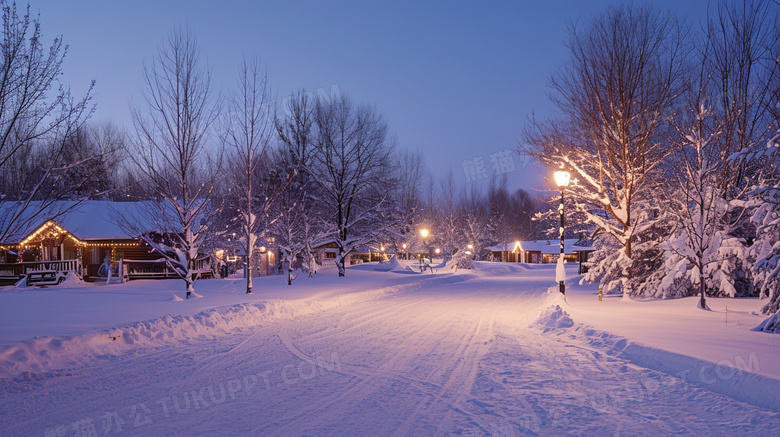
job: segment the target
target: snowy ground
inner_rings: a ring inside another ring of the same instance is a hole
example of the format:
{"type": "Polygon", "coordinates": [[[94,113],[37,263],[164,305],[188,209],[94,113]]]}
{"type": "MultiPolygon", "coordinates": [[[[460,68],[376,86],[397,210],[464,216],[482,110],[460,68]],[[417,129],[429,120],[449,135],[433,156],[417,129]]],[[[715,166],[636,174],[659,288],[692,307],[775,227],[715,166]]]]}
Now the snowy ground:
{"type": "Polygon", "coordinates": [[[570,280],[566,302],[547,290],[554,282],[555,267],[481,263],[477,270],[430,274],[373,271],[372,264],[349,269],[346,278],[335,278],[336,270],[324,271],[311,280],[302,276],[289,288],[279,276],[256,280],[254,296],[243,296],[241,280],[206,280],[195,284],[203,299],[175,301],[173,293],[183,296],[177,281],[147,281],[120,285],[0,290],[0,435],[145,435],[645,435],[774,435],[780,423],[780,336],[748,331],[764,318],[750,314],[762,305],[756,300],[711,300],[712,312],[697,311],[694,300],[626,302],[612,296],[599,303],[595,289],[570,280]]]}

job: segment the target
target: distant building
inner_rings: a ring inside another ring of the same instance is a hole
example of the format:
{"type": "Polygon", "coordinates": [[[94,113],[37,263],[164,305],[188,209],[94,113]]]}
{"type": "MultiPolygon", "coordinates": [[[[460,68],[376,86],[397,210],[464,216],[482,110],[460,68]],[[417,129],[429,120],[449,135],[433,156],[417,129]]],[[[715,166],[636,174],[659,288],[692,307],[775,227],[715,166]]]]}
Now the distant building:
{"type": "MultiPolygon", "coordinates": [[[[518,241],[513,243],[501,244],[486,248],[496,261],[523,263],[556,263],[560,254],[560,240],[535,240],[531,241],[518,241]]],[[[564,239],[564,259],[568,262],[578,262],[582,263],[587,261],[589,253],[593,251],[592,242],[578,239],[564,239]]]]}

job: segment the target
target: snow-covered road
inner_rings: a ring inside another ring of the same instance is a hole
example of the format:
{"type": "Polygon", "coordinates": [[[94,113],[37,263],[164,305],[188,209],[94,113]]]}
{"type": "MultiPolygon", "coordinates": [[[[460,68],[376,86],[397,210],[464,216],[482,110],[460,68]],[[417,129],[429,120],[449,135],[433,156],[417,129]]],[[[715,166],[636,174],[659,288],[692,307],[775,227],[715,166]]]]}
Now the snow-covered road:
{"type": "Polygon", "coordinates": [[[567,328],[568,320],[563,313],[552,311],[546,331],[537,320],[553,275],[551,269],[525,270],[519,280],[517,268],[505,265],[495,269],[456,275],[419,275],[345,304],[302,315],[288,317],[213,338],[191,339],[177,344],[110,357],[92,365],[2,380],[0,388],[0,434],[5,436],[140,435],[252,435],[505,435],[772,435],[780,423],[780,415],[685,383],[668,375],[639,367],[614,356],[609,335],[597,342],[598,335],[567,328]]]}

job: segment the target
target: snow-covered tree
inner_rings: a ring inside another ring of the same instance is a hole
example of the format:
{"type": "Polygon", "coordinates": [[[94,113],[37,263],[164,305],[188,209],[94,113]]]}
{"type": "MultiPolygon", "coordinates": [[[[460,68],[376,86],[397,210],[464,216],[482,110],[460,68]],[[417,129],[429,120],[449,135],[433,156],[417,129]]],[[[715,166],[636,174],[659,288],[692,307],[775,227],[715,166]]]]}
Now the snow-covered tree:
{"type": "MultiPolygon", "coordinates": [[[[643,224],[635,231],[632,244],[632,259],[626,263],[625,253],[616,239],[596,229],[581,229],[580,235],[586,235],[592,239],[596,252],[590,256],[590,260],[597,260],[597,262],[588,262],[589,267],[584,279],[589,282],[598,282],[607,290],[632,290],[634,295],[650,297],[670,297],[659,293],[659,285],[663,277],[664,253],[659,244],[668,238],[674,225],[668,218],[666,205],[658,199],[652,199],[636,207],[637,214],[642,214],[638,221],[643,224]]],[[[577,219],[571,220],[576,223],[577,219]]]]}
{"type": "Polygon", "coordinates": [[[760,180],[750,193],[750,199],[757,205],[749,219],[756,229],[754,242],[747,252],[750,259],[755,260],[753,269],[755,286],[761,298],[768,298],[768,302],[762,307],[763,314],[776,314],[780,309],[780,129],[777,134],[768,140],[765,147],[755,147],[751,149],[744,149],[736,154],[735,159],[762,163],[765,170],[760,180]]]}
{"type": "Polygon", "coordinates": [[[753,209],[746,193],[766,173],[763,164],[735,151],[751,150],[765,141],[769,126],[768,111],[772,98],[767,86],[777,74],[776,63],[767,61],[778,34],[771,24],[772,18],[767,1],[746,1],[739,4],[718,3],[718,16],[707,24],[706,33],[697,47],[700,58],[697,69],[691,71],[680,110],[674,118],[675,129],[669,140],[672,152],[667,175],[670,183],[664,191],[669,208],[666,212],[677,226],[663,246],[667,254],[665,264],[666,276],[660,285],[662,289],[683,287],[699,289],[700,306],[706,307],[705,294],[736,296],[753,294],[753,257],[748,247],[755,236],[755,226],[748,219],[753,209]]]}
{"type": "MultiPolygon", "coordinates": [[[[614,260],[626,280],[610,284],[626,286],[636,231],[642,226],[641,219],[647,216],[636,209],[644,200],[653,197],[649,182],[668,154],[660,140],[665,128],[668,114],[678,96],[687,53],[683,48],[681,26],[671,15],[657,12],[647,7],[626,5],[608,9],[606,13],[597,17],[587,29],[570,28],[568,44],[571,57],[552,78],[552,86],[556,92],[553,100],[562,116],[558,121],[534,122],[525,134],[529,153],[552,172],[561,166],[572,173],[572,182],[566,192],[576,213],[580,213],[604,235],[615,239],[623,254],[614,260]]],[[[606,258],[597,258],[594,262],[607,262],[606,258]]],[[[628,294],[632,291],[624,287],[621,291],[628,294]]]]}
{"type": "Polygon", "coordinates": [[[185,283],[187,298],[191,295],[197,274],[200,247],[208,236],[211,222],[219,211],[221,204],[214,197],[215,181],[221,173],[221,149],[210,140],[210,130],[218,115],[219,106],[213,95],[210,70],[201,63],[198,46],[194,35],[185,29],[175,28],[170,33],[152,61],[144,67],[145,108],[132,107],[134,134],[131,139],[133,149],[131,155],[139,181],[147,186],[155,200],[144,203],[144,207],[137,217],[126,217],[122,225],[135,235],[142,235],[146,242],[166,257],[171,266],[175,266],[185,283]],[[152,230],[165,238],[155,238],[152,230]]]}
{"type": "MultiPolygon", "coordinates": [[[[693,107],[687,108],[677,119],[678,136],[671,141],[673,153],[670,160],[669,189],[665,190],[669,207],[667,213],[677,226],[670,239],[661,245],[667,253],[666,265],[668,273],[661,285],[662,290],[669,287],[679,279],[699,289],[700,307],[706,308],[706,276],[719,270],[715,264],[720,264],[734,254],[724,254],[720,249],[727,232],[724,221],[729,208],[721,189],[723,185],[719,179],[727,162],[717,146],[718,137],[721,133],[721,127],[715,123],[711,109],[705,106],[699,97],[693,101],[693,107]]],[[[732,296],[736,293],[728,278],[722,274],[720,288],[732,296]]],[[[701,90],[692,90],[698,96],[702,96],[701,90]]]]}
{"type": "MultiPolygon", "coordinates": [[[[760,291],[760,297],[767,297],[768,301],[762,308],[763,314],[770,314],[777,313],[780,309],[780,183],[776,183],[773,187],[765,186],[757,189],[754,195],[762,199],[762,204],[754,213],[751,219],[756,226],[758,237],[751,249],[752,255],[756,258],[755,279],[756,288],[760,291]]],[[[780,174],[776,174],[775,180],[780,179],[780,174]]]]}

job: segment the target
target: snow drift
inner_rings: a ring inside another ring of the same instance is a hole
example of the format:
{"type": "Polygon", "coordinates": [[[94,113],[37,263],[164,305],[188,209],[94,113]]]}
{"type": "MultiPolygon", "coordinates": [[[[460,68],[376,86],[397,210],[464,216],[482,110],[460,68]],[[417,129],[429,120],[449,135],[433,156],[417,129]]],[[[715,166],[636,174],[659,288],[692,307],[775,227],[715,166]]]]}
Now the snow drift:
{"type": "MultiPolygon", "coordinates": [[[[755,373],[760,370],[760,364],[755,353],[744,356],[737,356],[721,360],[715,363],[645,345],[611,333],[595,329],[590,326],[575,322],[565,310],[567,306],[562,296],[549,295],[547,302],[562,302],[542,309],[539,316],[531,325],[540,328],[545,333],[557,336],[559,340],[576,339],[583,341],[595,349],[603,351],[606,355],[622,359],[639,366],[669,375],[668,379],[673,384],[692,385],[706,390],[725,395],[734,399],[775,412],[780,412],[780,381],[755,373]]],[[[770,321],[774,318],[768,318],[760,327],[764,325],[777,327],[780,319],[775,318],[774,326],[770,321]]],[[[663,387],[655,387],[659,390],[667,389],[663,387]]]]}
{"type": "Polygon", "coordinates": [[[779,312],[772,315],[768,318],[761,322],[759,325],[751,330],[756,331],[771,333],[776,333],[780,334],[780,312],[779,312]]]}
{"type": "Polygon", "coordinates": [[[546,308],[533,323],[531,324],[542,328],[545,333],[555,329],[569,328],[574,326],[574,322],[566,311],[563,310],[559,304],[546,308]]]}

